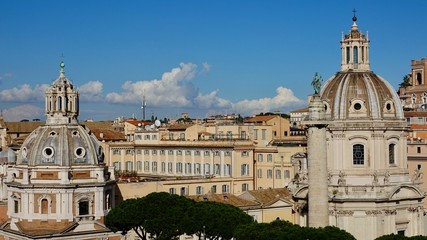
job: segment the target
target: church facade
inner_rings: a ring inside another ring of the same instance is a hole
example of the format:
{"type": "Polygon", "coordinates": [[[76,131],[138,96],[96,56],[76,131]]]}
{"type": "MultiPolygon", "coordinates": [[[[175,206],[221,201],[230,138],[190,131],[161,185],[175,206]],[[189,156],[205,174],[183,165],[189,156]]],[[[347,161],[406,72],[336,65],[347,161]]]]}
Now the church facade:
{"type": "Polygon", "coordinates": [[[60,75],[47,90],[45,94],[46,99],[45,110],[47,117],[46,124],[37,128],[26,139],[20,149],[15,163],[10,163],[5,182],[7,194],[7,214],[8,220],[0,228],[0,235],[5,239],[119,239],[118,235],[111,232],[103,223],[105,216],[114,205],[115,184],[113,168],[105,166],[103,150],[89,130],[80,126],[77,119],[79,111],[79,95],[65,75],[64,69],[65,65],[61,63],[60,75]]]}
{"type": "Polygon", "coordinates": [[[313,227],[336,226],[347,231],[359,239],[374,239],[380,236],[393,233],[407,236],[424,235],[423,210],[424,192],[420,189],[421,175],[419,171],[410,175],[407,166],[407,128],[399,96],[388,82],[371,71],[369,58],[370,44],[368,36],[359,31],[354,15],[351,31],[343,36],[341,42],[342,57],[341,70],[326,82],[319,93],[313,96],[309,106],[309,116],[306,122],[308,142],[308,182],[297,183],[293,185],[293,194],[303,218],[301,222],[313,227]]]}

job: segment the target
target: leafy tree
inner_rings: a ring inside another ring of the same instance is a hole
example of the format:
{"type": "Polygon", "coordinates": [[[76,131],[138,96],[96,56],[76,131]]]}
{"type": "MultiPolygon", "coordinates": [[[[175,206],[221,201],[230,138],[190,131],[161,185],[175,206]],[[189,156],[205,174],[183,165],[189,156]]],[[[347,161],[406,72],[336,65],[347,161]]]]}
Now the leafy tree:
{"type": "Polygon", "coordinates": [[[183,222],[187,217],[187,211],[194,201],[182,196],[171,194],[164,192],[152,193],[141,199],[143,200],[145,206],[144,215],[145,220],[143,224],[144,229],[155,239],[160,240],[164,240],[177,239],[180,235],[184,234],[183,222]]]}
{"type": "Polygon", "coordinates": [[[236,227],[242,224],[248,224],[254,221],[252,218],[237,207],[227,204],[215,202],[197,202],[189,209],[187,223],[186,222],[187,230],[187,234],[195,234],[200,237],[204,234],[206,239],[216,240],[219,239],[224,239],[224,240],[233,238],[233,233],[236,227]]]}
{"type": "Polygon", "coordinates": [[[109,212],[106,217],[106,226],[115,232],[121,231],[123,235],[127,233],[131,229],[135,231],[138,236],[143,240],[147,240],[148,234],[151,238],[159,240],[166,240],[175,239],[184,233],[182,225],[183,221],[182,220],[186,218],[189,206],[194,203],[193,201],[184,197],[163,192],[159,193],[152,193],[142,198],[132,199],[126,200],[109,212]]]}
{"type": "Polygon", "coordinates": [[[406,237],[402,235],[394,234],[387,234],[389,235],[384,235],[375,239],[376,240],[427,240],[427,236],[420,236],[422,235],[410,237],[406,237]]]}
{"type": "Polygon", "coordinates": [[[402,88],[402,87],[405,88],[409,86],[412,86],[410,82],[410,78],[408,73],[407,75],[404,76],[402,81],[403,82],[399,84],[399,87],[402,88]]]}
{"type": "Polygon", "coordinates": [[[324,228],[317,228],[301,227],[286,221],[276,220],[271,223],[267,224],[256,224],[249,225],[239,226],[234,233],[236,240],[250,239],[259,240],[307,240],[305,239],[316,240],[330,239],[333,240],[355,240],[355,238],[350,234],[338,228],[329,226],[324,228]]]}
{"type": "Polygon", "coordinates": [[[140,198],[136,199],[130,199],[126,200],[114,208],[110,210],[106,217],[105,222],[106,226],[115,232],[120,231],[124,236],[130,229],[134,230],[137,235],[143,240],[146,240],[147,238],[146,234],[142,225],[144,221],[144,214],[143,212],[144,206],[142,206],[143,203],[140,198]]]}

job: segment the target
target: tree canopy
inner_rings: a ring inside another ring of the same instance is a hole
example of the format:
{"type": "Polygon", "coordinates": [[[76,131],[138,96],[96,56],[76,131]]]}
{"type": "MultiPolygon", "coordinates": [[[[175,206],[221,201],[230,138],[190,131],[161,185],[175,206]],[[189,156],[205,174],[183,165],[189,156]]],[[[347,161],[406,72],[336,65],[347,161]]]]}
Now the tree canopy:
{"type": "Polygon", "coordinates": [[[105,225],[115,232],[119,231],[125,234],[132,229],[143,240],[147,240],[148,236],[153,239],[164,240],[176,239],[181,235],[185,234],[190,235],[194,234],[200,237],[205,234],[205,239],[215,240],[220,239],[232,239],[235,228],[241,224],[247,224],[254,221],[251,217],[238,208],[228,204],[213,202],[197,202],[182,196],[162,192],[160,193],[152,193],[142,198],[132,199],[126,200],[110,211],[106,217],[105,225]]]}
{"type": "Polygon", "coordinates": [[[353,236],[345,231],[340,229],[336,227],[328,226],[324,228],[317,228],[301,227],[286,221],[277,220],[270,223],[254,223],[240,226],[235,230],[234,235],[235,239],[238,240],[250,239],[253,240],[304,240],[308,239],[313,240],[321,240],[325,239],[332,240],[356,240],[353,236]]]}

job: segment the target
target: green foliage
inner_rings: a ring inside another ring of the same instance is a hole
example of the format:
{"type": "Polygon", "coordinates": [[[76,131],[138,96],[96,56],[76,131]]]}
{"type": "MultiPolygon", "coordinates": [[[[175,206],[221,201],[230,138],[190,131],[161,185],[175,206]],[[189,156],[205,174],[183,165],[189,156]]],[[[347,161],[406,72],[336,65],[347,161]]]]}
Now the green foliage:
{"type": "Polygon", "coordinates": [[[331,240],[355,240],[355,238],[350,234],[338,228],[329,226],[324,228],[315,228],[301,227],[286,221],[277,220],[269,224],[262,223],[260,224],[254,223],[252,224],[239,226],[234,233],[235,239],[238,240],[250,239],[255,240],[304,240],[308,239],[313,240],[322,240],[326,239],[331,240]]]}
{"type": "Polygon", "coordinates": [[[374,240],[427,240],[427,236],[420,236],[422,235],[410,237],[406,237],[402,235],[392,234],[388,234],[390,235],[385,235],[377,238],[374,240]]]}
{"type": "Polygon", "coordinates": [[[141,239],[146,240],[149,235],[150,239],[165,240],[178,239],[179,236],[185,233],[189,235],[195,234],[200,237],[206,232],[206,239],[221,239],[225,240],[233,238],[233,233],[237,226],[244,224],[249,224],[253,222],[252,218],[237,207],[227,204],[212,202],[196,202],[184,197],[163,192],[159,193],[152,193],[142,198],[132,199],[126,200],[110,211],[106,217],[106,226],[115,232],[120,231],[124,235],[130,230],[134,230],[141,239]]]}
{"type": "Polygon", "coordinates": [[[243,224],[247,224],[253,222],[253,218],[248,215],[238,208],[228,204],[213,202],[198,202],[189,208],[187,227],[187,234],[194,234],[201,236],[203,232],[208,239],[231,239],[233,236],[233,232],[238,225],[243,224]]]}
{"type": "Polygon", "coordinates": [[[399,87],[402,88],[402,87],[405,88],[409,86],[413,86],[410,84],[410,79],[409,74],[408,74],[404,76],[402,80],[402,83],[399,84],[399,87]]]}

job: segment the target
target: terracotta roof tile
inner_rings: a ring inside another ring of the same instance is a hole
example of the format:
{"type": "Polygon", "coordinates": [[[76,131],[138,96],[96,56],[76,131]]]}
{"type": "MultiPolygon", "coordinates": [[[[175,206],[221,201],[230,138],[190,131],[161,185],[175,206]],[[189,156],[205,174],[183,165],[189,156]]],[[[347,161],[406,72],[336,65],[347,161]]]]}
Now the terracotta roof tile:
{"type": "Polygon", "coordinates": [[[259,206],[259,203],[236,196],[232,194],[209,194],[193,196],[188,196],[188,198],[192,199],[199,202],[204,201],[210,201],[223,203],[230,204],[237,207],[248,207],[259,206]]]}
{"type": "Polygon", "coordinates": [[[258,123],[268,121],[278,116],[276,115],[268,115],[266,116],[258,116],[250,118],[244,121],[245,122],[250,123],[254,122],[252,123],[258,123]]]}

